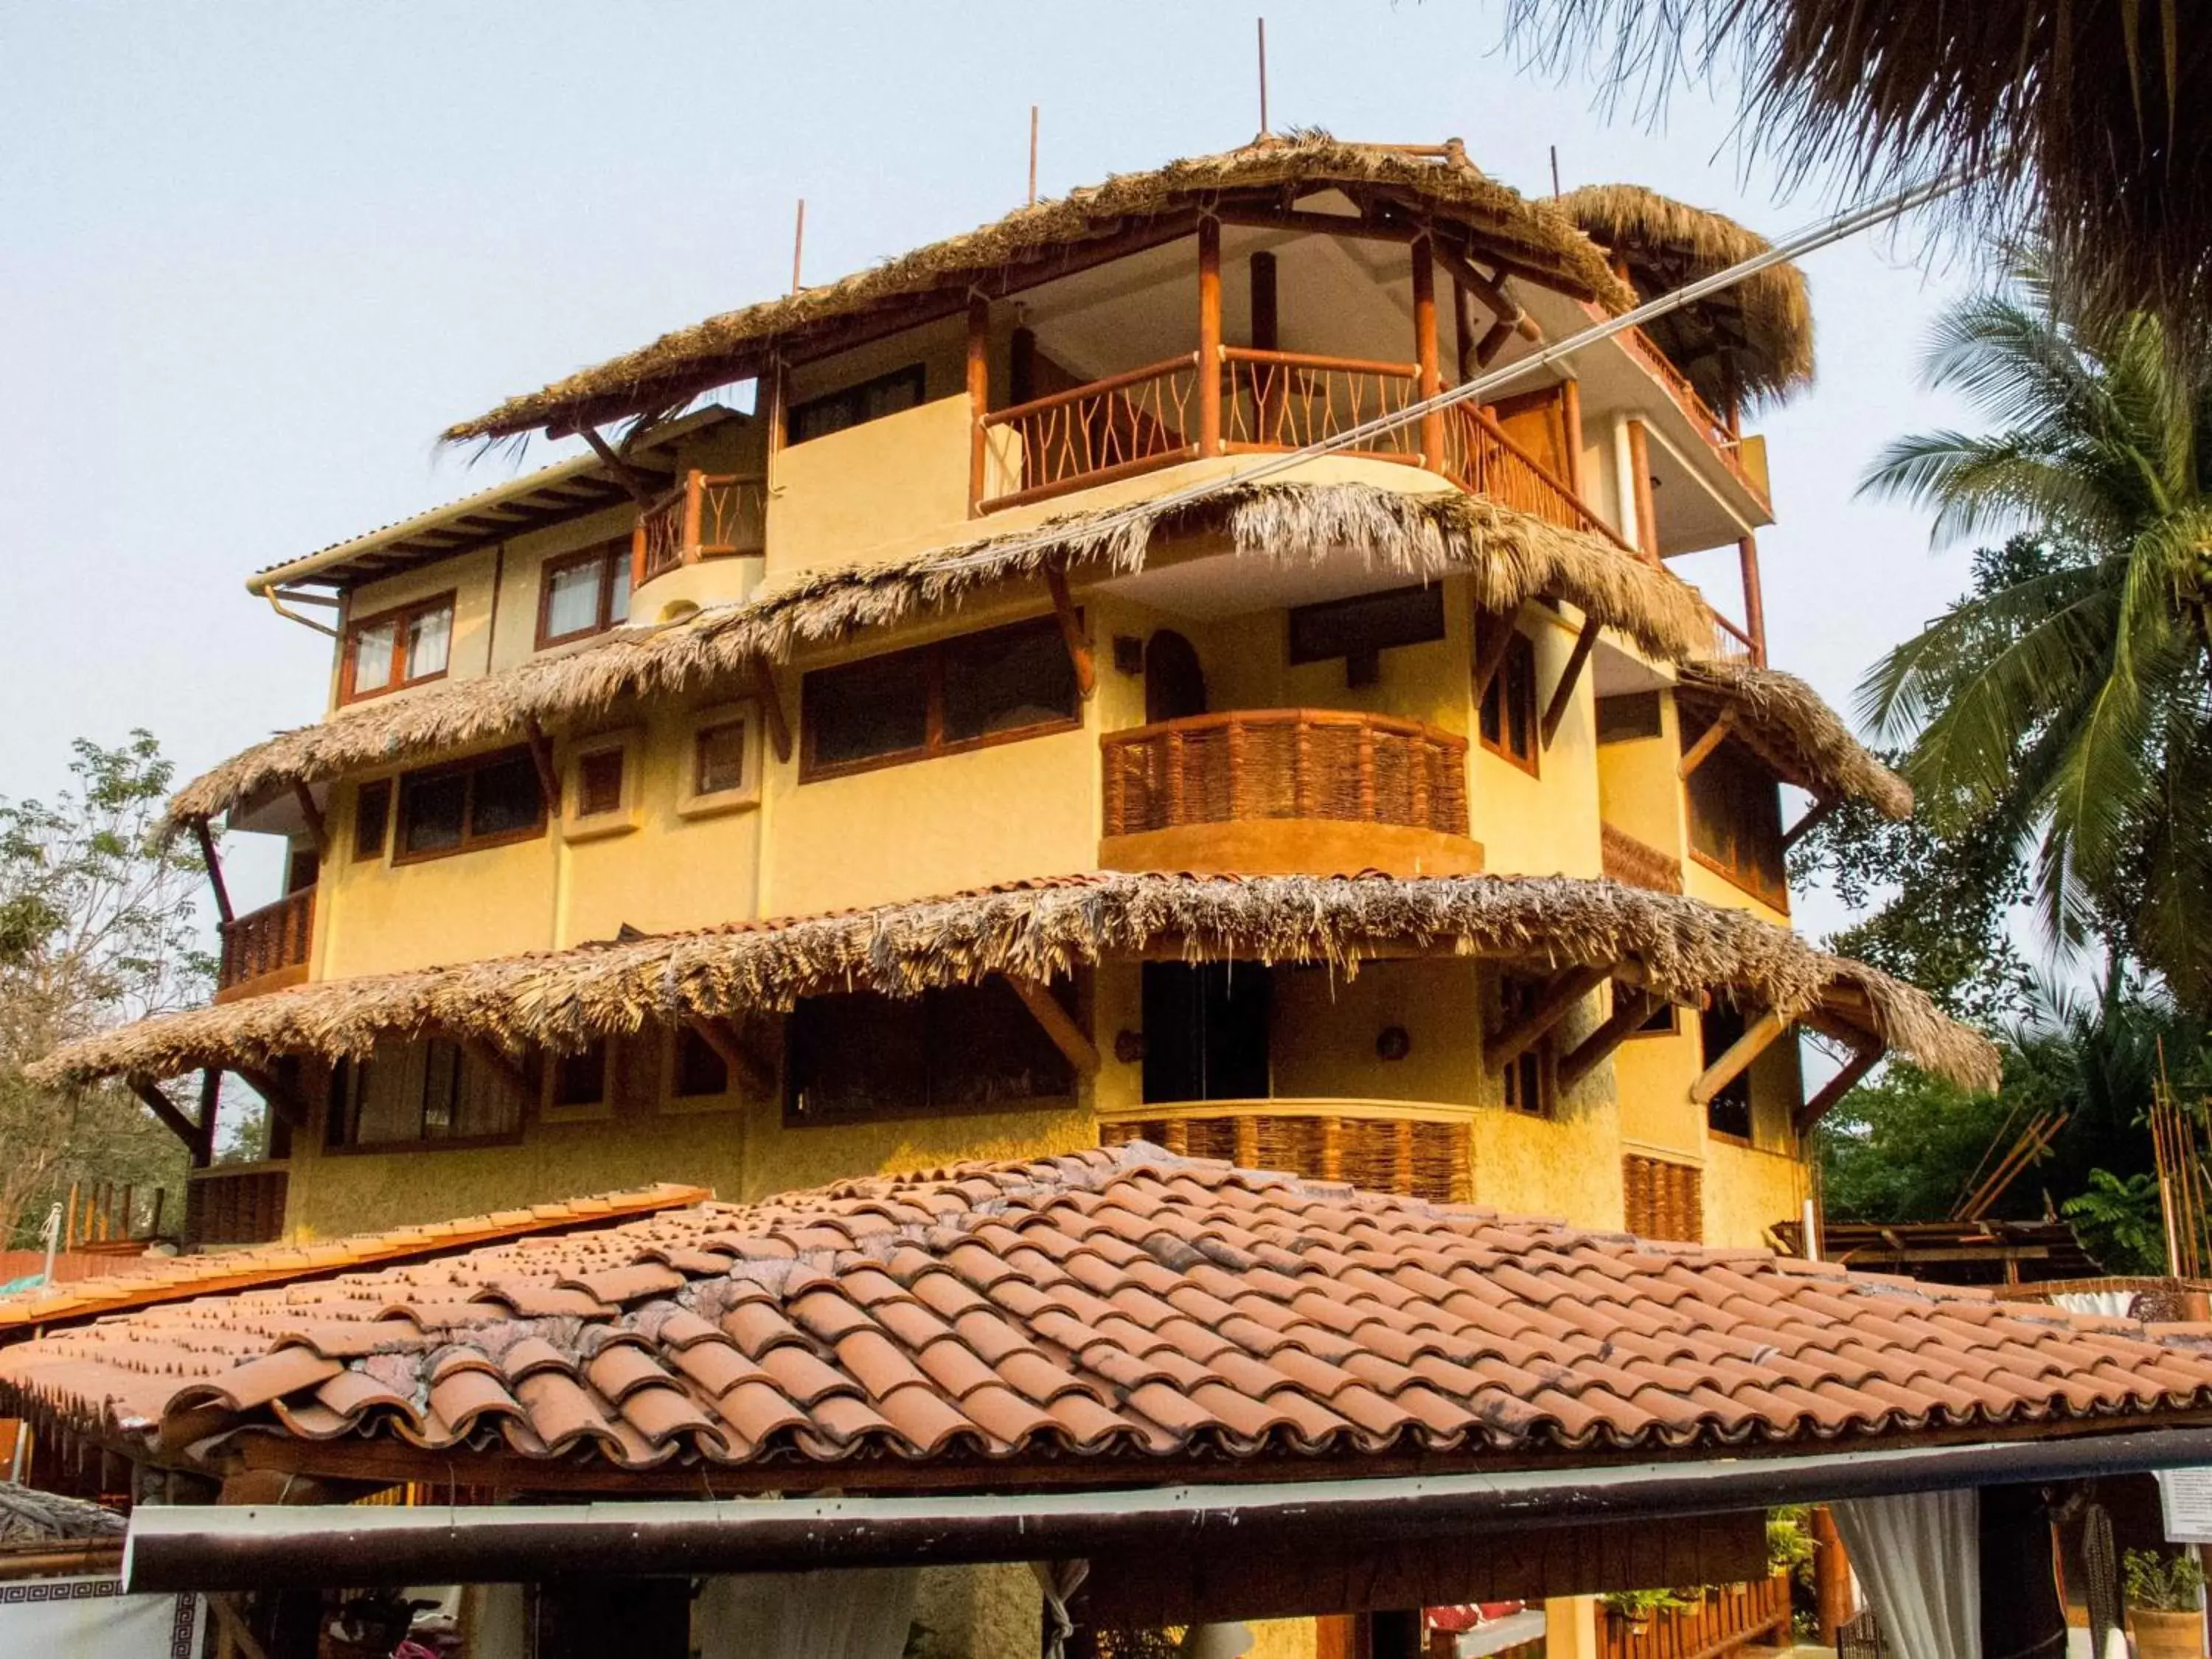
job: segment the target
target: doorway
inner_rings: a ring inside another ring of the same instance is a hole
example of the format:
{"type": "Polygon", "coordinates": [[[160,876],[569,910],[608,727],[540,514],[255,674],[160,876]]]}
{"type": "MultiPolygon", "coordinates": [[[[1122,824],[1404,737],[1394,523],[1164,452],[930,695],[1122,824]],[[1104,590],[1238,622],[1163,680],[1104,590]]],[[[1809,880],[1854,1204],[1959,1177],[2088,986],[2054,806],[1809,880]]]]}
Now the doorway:
{"type": "Polygon", "coordinates": [[[1268,968],[1255,962],[1152,963],[1142,968],[1143,1098],[1146,1103],[1267,1098],[1271,1091],[1269,1045],[1272,975],[1268,968]]]}
{"type": "Polygon", "coordinates": [[[1200,715],[1207,712],[1206,691],[1202,668],[1196,650],[1185,636],[1172,629],[1159,629],[1152,634],[1145,647],[1146,720],[1146,725],[1200,715]]]}

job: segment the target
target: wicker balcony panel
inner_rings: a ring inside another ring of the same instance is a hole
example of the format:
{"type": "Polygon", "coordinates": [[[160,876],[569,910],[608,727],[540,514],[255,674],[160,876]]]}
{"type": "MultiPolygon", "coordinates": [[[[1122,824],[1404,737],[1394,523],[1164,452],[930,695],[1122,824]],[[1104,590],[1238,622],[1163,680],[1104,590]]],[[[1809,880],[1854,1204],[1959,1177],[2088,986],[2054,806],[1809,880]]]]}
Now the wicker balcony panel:
{"type": "Polygon", "coordinates": [[[1101,1144],[1109,1146],[1144,1139],[1182,1156],[1221,1159],[1248,1168],[1274,1170],[1440,1202],[1467,1202],[1472,1196],[1471,1126],[1465,1121],[1363,1115],[1352,1110],[1334,1114],[1253,1111],[1198,1115],[1162,1106],[1157,1116],[1101,1125],[1101,1144]]]}

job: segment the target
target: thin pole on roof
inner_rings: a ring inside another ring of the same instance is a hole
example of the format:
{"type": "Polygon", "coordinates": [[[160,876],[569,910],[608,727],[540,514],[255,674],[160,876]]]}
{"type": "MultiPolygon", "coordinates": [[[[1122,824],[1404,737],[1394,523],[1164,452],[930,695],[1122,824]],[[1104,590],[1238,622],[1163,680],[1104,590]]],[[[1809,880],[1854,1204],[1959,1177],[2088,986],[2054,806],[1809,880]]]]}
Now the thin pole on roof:
{"type": "Polygon", "coordinates": [[[1037,173],[1039,130],[1039,105],[1033,103],[1030,107],[1029,130],[1028,205],[1034,207],[1037,198],[1037,173]]]}
{"type": "Polygon", "coordinates": [[[1559,165],[1558,146],[1554,143],[1549,146],[1550,171],[1553,187],[1553,196],[1556,198],[1562,193],[1559,165]]]}
{"type": "Polygon", "coordinates": [[[1270,131],[1268,113],[1266,29],[1264,15],[1256,19],[1259,103],[1259,130],[1261,136],[1266,136],[1270,131]]]}
{"type": "Polygon", "coordinates": [[[797,202],[791,284],[791,294],[795,295],[801,290],[801,261],[805,217],[805,200],[801,197],[797,202]]]}

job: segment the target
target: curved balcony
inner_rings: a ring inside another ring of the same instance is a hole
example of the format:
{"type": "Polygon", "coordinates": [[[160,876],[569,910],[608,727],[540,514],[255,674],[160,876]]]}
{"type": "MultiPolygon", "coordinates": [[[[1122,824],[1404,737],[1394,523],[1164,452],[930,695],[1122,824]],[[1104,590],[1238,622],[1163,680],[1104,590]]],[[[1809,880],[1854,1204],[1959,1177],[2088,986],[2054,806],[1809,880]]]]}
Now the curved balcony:
{"type": "Polygon", "coordinates": [[[1472,1112],[1469,1109],[1335,1099],[1265,1099],[1250,1101],[1155,1104],[1117,1115],[1100,1125],[1101,1145],[1110,1146],[1140,1139],[1179,1155],[1231,1160],[1243,1168],[1281,1170],[1311,1179],[1339,1181],[1439,1202],[1468,1202],[1472,1197],[1472,1112]]]}
{"type": "Polygon", "coordinates": [[[1194,873],[1352,873],[1369,869],[1395,875],[1472,873],[1482,868],[1482,848],[1469,837],[1465,738],[1422,723],[1364,714],[1296,708],[1237,711],[1167,721],[1105,735],[1101,739],[1104,797],[1100,865],[1108,869],[1170,869],[1194,873]]]}

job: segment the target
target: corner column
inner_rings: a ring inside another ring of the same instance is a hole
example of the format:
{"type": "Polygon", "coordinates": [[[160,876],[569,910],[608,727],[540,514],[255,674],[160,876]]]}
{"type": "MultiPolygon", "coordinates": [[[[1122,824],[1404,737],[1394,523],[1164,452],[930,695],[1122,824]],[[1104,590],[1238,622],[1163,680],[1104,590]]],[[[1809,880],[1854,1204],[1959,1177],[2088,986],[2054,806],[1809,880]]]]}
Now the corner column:
{"type": "Polygon", "coordinates": [[[1209,216],[1199,221],[1199,332],[1197,382],[1200,422],[1199,447],[1200,456],[1217,456],[1223,452],[1222,422],[1222,377],[1223,351],[1220,258],[1220,223],[1209,216]]]}
{"type": "MultiPolygon", "coordinates": [[[[1433,244],[1426,234],[1416,236],[1411,245],[1412,279],[1418,398],[1425,400],[1435,398],[1440,391],[1433,244]]],[[[1423,416],[1419,427],[1421,465],[1431,471],[1441,472],[1443,465],[1443,418],[1441,411],[1432,410],[1423,416]]]]}
{"type": "Polygon", "coordinates": [[[968,307],[965,368],[966,388],[970,407],[971,428],[969,489],[969,516],[978,516],[984,496],[988,461],[986,418],[988,413],[988,360],[989,302],[981,294],[971,294],[968,307]]]}

